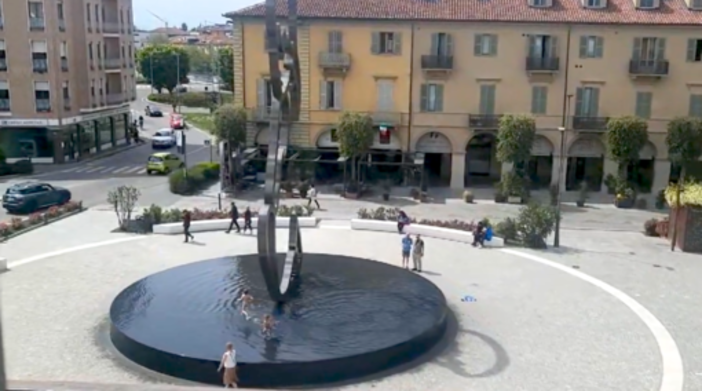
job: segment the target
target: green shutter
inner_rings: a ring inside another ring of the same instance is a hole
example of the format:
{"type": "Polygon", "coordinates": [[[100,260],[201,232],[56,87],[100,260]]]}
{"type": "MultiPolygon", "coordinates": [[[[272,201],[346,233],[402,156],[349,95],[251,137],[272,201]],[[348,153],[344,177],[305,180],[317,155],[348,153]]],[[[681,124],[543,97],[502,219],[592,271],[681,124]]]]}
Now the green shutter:
{"type": "Polygon", "coordinates": [[[420,94],[420,111],[424,112],[428,110],[428,87],[425,83],[421,85],[420,94]]]}
{"type": "Polygon", "coordinates": [[[532,101],[531,110],[532,114],[546,114],[547,98],[547,92],[548,90],[546,86],[532,86],[532,101]]]}
{"type": "Polygon", "coordinates": [[[343,95],[342,88],[342,83],[340,80],[336,80],[335,82],[334,80],[334,109],[339,110],[343,109],[342,101],[343,95]]]}
{"type": "Polygon", "coordinates": [[[584,89],[582,88],[577,88],[576,91],[576,97],[575,112],[574,116],[578,117],[582,117],[584,113],[583,106],[583,101],[584,89]]]}
{"type": "Polygon", "coordinates": [[[481,48],[482,34],[475,34],[474,39],[474,55],[476,56],[480,56],[482,55],[481,48]]]}
{"type": "Polygon", "coordinates": [[[591,97],[589,109],[589,115],[592,117],[598,117],[599,115],[599,88],[591,88],[591,97]]]}
{"type": "Polygon", "coordinates": [[[402,35],[400,32],[397,32],[393,33],[393,42],[394,46],[393,51],[394,54],[400,55],[402,51],[402,35]]]}
{"type": "Polygon", "coordinates": [[[547,53],[547,57],[552,58],[557,57],[558,55],[558,37],[554,36],[550,36],[549,39],[549,47],[544,49],[548,51],[547,53]]]}
{"type": "Polygon", "coordinates": [[[438,112],[442,112],[443,110],[443,98],[444,86],[439,84],[435,85],[435,109],[434,111],[438,112]]]}
{"type": "Polygon", "coordinates": [[[326,80],[320,80],[320,106],[319,106],[321,110],[325,110],[329,108],[327,105],[327,84],[326,80]]]}
{"type": "Polygon", "coordinates": [[[495,56],[497,55],[498,51],[498,36],[493,34],[489,36],[489,46],[490,50],[489,51],[490,55],[495,56]]]}
{"type": "Polygon", "coordinates": [[[637,60],[641,59],[642,42],[642,38],[635,38],[634,41],[632,55],[632,59],[637,60]]]}
{"type": "Polygon", "coordinates": [[[690,100],[689,115],[692,117],[702,118],[702,95],[698,94],[694,94],[690,95],[690,100]]]}
{"type": "Polygon", "coordinates": [[[595,57],[598,58],[602,58],[603,56],[604,37],[595,37],[595,57]]]}
{"type": "Polygon", "coordinates": [[[636,96],[635,115],[640,118],[645,119],[649,119],[651,115],[652,93],[650,92],[637,92],[636,96]]]}
{"type": "Polygon", "coordinates": [[[666,39],[664,38],[656,38],[656,47],[655,60],[664,60],[665,58],[666,39]]]}
{"type": "Polygon", "coordinates": [[[330,53],[334,53],[335,51],[335,31],[331,31],[329,32],[328,33],[328,50],[330,53]]]}
{"type": "Polygon", "coordinates": [[[374,54],[379,54],[380,52],[380,33],[378,32],[372,32],[371,53],[374,54]]]}
{"type": "Polygon", "coordinates": [[[579,53],[579,57],[582,58],[588,58],[588,41],[589,37],[587,36],[581,36],[580,38],[579,53]]]}
{"type": "Polygon", "coordinates": [[[480,114],[485,115],[493,115],[495,110],[495,85],[480,85],[480,114]]]}
{"type": "Polygon", "coordinates": [[[431,55],[438,55],[440,54],[439,41],[439,33],[432,33],[431,38],[431,47],[430,51],[431,55]]]}
{"type": "Polygon", "coordinates": [[[453,54],[453,39],[451,34],[447,33],[445,35],[445,52],[444,54],[448,56],[452,56],[453,54]]]}
{"type": "Polygon", "coordinates": [[[695,61],[695,57],[696,49],[697,39],[688,39],[687,46],[687,61],[689,62],[693,62],[695,61]]]}

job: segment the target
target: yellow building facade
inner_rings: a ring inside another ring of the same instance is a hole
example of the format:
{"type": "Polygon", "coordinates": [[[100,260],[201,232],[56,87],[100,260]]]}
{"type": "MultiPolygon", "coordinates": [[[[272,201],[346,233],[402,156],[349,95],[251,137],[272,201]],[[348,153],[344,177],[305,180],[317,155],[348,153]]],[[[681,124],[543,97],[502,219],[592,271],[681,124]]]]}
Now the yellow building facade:
{"type": "MultiPolygon", "coordinates": [[[[665,144],[666,126],[670,119],[682,116],[702,116],[702,14],[697,25],[639,25],[635,24],[519,23],[487,22],[344,20],[318,18],[302,19],[297,43],[301,61],[303,110],[290,142],[312,148],[335,148],[334,125],[342,111],[370,113],[379,129],[373,149],[422,154],[426,169],[438,184],[459,188],[497,181],[507,166],[495,161],[495,133],[501,114],[531,114],[537,119],[538,137],[533,147],[534,161],[528,169],[546,185],[557,182],[559,172],[565,189],[574,190],[582,180],[595,178],[595,188],[605,190],[601,184],[606,175],[616,173],[616,164],[607,158],[604,131],[608,118],[634,114],[649,121],[650,143],[641,152],[642,166],[652,177],[649,187],[655,191],[667,185],[671,169],[665,144]],[[568,163],[560,169],[560,161],[568,163]]],[[[269,65],[264,47],[264,25],[261,17],[242,16],[233,18],[235,83],[235,103],[250,109],[253,120],[249,138],[252,143],[266,143],[265,108],[269,101],[264,88],[269,65]]]]}

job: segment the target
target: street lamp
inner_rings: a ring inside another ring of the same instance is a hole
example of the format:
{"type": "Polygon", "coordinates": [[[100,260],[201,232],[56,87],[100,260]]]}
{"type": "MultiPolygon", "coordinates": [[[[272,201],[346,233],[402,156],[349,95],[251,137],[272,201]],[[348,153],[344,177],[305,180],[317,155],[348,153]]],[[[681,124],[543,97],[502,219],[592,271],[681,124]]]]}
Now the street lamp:
{"type": "Polygon", "coordinates": [[[560,247],[560,231],[561,209],[561,192],[563,173],[564,168],[565,164],[565,134],[566,128],[562,126],[558,128],[560,136],[559,158],[559,162],[558,177],[556,183],[557,188],[556,203],[556,213],[557,219],[555,223],[554,243],[554,247],[560,247]]]}

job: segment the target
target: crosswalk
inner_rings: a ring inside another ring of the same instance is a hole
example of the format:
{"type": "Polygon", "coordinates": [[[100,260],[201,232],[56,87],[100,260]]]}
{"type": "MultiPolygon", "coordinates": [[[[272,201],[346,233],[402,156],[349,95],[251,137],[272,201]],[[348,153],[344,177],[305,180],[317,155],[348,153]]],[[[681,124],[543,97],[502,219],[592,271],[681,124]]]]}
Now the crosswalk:
{"type": "Polygon", "coordinates": [[[144,163],[139,165],[111,166],[92,165],[82,166],[70,168],[60,171],[61,173],[80,174],[91,174],[95,175],[102,174],[108,174],[118,176],[122,175],[126,176],[130,176],[146,174],[146,169],[144,163]]]}

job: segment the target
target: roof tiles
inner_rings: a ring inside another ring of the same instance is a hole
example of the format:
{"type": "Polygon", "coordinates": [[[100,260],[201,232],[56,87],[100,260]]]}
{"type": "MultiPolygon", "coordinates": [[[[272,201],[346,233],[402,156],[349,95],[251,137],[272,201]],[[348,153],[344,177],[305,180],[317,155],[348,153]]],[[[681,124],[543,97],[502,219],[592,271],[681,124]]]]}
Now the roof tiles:
{"type": "MultiPolygon", "coordinates": [[[[580,0],[553,0],[553,5],[549,8],[533,8],[528,5],[528,0],[298,0],[298,17],[303,18],[395,20],[512,22],[607,24],[672,25],[699,25],[702,29],[702,11],[689,10],[684,0],[660,0],[660,7],[655,10],[637,10],[633,0],[609,0],[606,9],[586,9],[582,7],[580,0]]],[[[228,13],[226,17],[261,17],[265,15],[265,4],[261,3],[228,13]]],[[[287,16],[287,0],[277,0],[277,16],[287,16]]]]}

